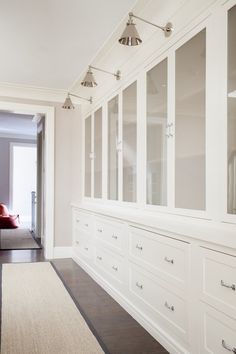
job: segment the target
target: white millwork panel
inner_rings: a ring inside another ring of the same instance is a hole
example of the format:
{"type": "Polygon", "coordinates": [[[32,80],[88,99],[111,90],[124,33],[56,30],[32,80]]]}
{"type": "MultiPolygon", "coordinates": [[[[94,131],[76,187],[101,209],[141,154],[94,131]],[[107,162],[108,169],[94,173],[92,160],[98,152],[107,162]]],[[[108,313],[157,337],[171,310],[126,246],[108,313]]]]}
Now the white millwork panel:
{"type": "MultiPolygon", "coordinates": [[[[166,40],[159,31],[146,33],[143,25],[144,42],[140,48],[130,48],[129,54],[123,49],[127,59],[119,62],[118,47],[114,45],[109,53],[117,53],[114,62],[121,71],[121,80],[108,87],[96,89],[96,102],[83,110],[83,159],[84,199],[73,207],[74,259],[152,335],[172,354],[213,354],[236,353],[236,73],[236,0],[191,0],[187,1],[166,2],[166,12],[159,14],[173,23],[175,32],[166,40]],[[102,139],[97,130],[95,121],[98,110],[102,115],[102,139]],[[95,152],[99,140],[102,145],[98,161],[95,152]],[[95,193],[99,184],[102,189],[101,193],[95,193]],[[101,158],[102,172],[98,167],[101,158]]],[[[150,0],[143,11],[151,17],[156,2],[150,0]]]]}

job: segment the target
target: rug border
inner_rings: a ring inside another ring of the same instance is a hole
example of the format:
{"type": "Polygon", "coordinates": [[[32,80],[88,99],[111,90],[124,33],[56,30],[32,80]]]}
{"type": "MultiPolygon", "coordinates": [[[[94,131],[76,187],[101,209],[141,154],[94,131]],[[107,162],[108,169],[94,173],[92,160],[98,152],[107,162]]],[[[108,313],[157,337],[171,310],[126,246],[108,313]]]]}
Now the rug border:
{"type": "Polygon", "coordinates": [[[68,287],[63,278],[59,272],[56,267],[52,262],[53,261],[48,261],[51,265],[55,272],[59,278],[70,296],[75,304],[77,308],[87,324],[89,328],[97,340],[103,350],[105,354],[111,354],[106,345],[100,337],[97,332],[90,320],[87,316],[84,311],[80,305],[78,301],[73,294],[70,288],[68,287]]]}

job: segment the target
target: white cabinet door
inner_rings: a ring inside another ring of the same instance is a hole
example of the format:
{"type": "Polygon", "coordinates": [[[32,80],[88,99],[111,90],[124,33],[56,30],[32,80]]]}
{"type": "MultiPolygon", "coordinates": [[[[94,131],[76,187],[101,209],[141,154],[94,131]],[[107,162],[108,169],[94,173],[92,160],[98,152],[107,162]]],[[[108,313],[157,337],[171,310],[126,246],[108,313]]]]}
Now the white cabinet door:
{"type": "Polygon", "coordinates": [[[108,103],[108,152],[107,150],[108,156],[108,188],[107,193],[108,199],[113,200],[118,200],[118,153],[121,148],[121,143],[119,140],[119,107],[118,103],[119,99],[118,95],[111,99],[108,103]]]}
{"type": "Polygon", "coordinates": [[[137,174],[137,82],[134,82],[123,91],[122,100],[122,142],[123,164],[123,201],[132,202],[136,202],[136,196],[137,174]]]}
{"type": "Polygon", "coordinates": [[[102,143],[103,135],[102,137],[103,113],[102,108],[99,108],[94,114],[94,197],[97,198],[101,198],[102,196],[102,143]]]}
{"type": "Polygon", "coordinates": [[[205,115],[206,63],[206,30],[204,29],[176,50],[175,61],[175,71],[176,75],[175,80],[175,173],[175,207],[184,209],[205,210],[205,190],[206,186],[205,159],[205,126],[206,122],[205,115]]]}
{"type": "Polygon", "coordinates": [[[235,45],[236,23],[236,5],[230,9],[228,13],[228,88],[227,92],[228,100],[227,98],[228,104],[228,150],[228,174],[227,178],[228,182],[228,206],[227,210],[229,214],[236,214],[236,56],[235,45]]]}
{"type": "Polygon", "coordinates": [[[85,166],[84,185],[84,193],[86,197],[91,197],[91,184],[92,168],[92,164],[91,160],[92,154],[91,156],[92,144],[92,118],[90,115],[89,117],[85,119],[85,166]]]}
{"type": "Polygon", "coordinates": [[[147,116],[146,127],[147,131],[146,136],[147,141],[146,154],[147,161],[146,166],[146,200],[147,204],[156,205],[167,205],[167,140],[169,135],[167,135],[167,115],[167,58],[147,72],[146,81],[147,79],[147,89],[146,93],[147,99],[147,116]]]}

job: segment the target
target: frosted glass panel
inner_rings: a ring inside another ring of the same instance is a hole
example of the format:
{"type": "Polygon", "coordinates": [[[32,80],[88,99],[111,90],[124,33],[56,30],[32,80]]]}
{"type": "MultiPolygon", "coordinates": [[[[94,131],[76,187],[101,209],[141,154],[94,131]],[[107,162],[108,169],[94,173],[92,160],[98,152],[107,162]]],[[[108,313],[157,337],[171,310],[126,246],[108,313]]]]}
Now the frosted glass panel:
{"type": "Polygon", "coordinates": [[[95,112],[94,117],[94,197],[97,198],[101,198],[102,196],[102,108],[101,108],[95,112]]]}
{"type": "Polygon", "coordinates": [[[167,205],[167,139],[166,135],[167,115],[167,59],[166,59],[147,72],[147,165],[146,178],[147,204],[160,205],[167,205]]]}
{"type": "Polygon", "coordinates": [[[175,146],[175,206],[179,208],[205,210],[205,87],[206,47],[206,32],[203,30],[176,51],[176,120],[175,131],[176,135],[175,146]]]}
{"type": "Polygon", "coordinates": [[[108,102],[108,199],[114,200],[118,200],[118,154],[117,150],[118,136],[118,95],[108,102]]]}
{"type": "Polygon", "coordinates": [[[136,182],[137,170],[136,172],[137,164],[136,160],[137,158],[137,95],[137,86],[136,82],[135,82],[123,91],[123,141],[122,145],[123,157],[123,201],[136,202],[136,182]]]}
{"type": "Polygon", "coordinates": [[[91,197],[91,161],[90,157],[91,149],[91,116],[86,119],[85,120],[85,196],[90,197],[91,197]]]}
{"type": "Polygon", "coordinates": [[[236,48],[235,44],[236,32],[236,6],[235,6],[229,10],[228,17],[228,213],[232,214],[236,214],[236,48]]]}

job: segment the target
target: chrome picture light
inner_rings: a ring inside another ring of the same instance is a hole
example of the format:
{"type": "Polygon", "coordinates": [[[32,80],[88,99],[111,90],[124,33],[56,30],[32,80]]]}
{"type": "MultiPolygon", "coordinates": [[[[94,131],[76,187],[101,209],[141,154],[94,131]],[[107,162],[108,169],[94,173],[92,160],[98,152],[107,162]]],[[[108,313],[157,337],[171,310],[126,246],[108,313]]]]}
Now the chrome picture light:
{"type": "Polygon", "coordinates": [[[121,76],[121,72],[119,70],[115,73],[112,73],[108,71],[92,66],[89,66],[89,68],[85,76],[83,81],[81,83],[82,86],[87,87],[93,87],[97,86],[97,83],[95,79],[93,74],[92,69],[108,74],[112,75],[117,79],[115,80],[120,80],[121,76]]]}
{"type": "Polygon", "coordinates": [[[160,26],[153,23],[140,17],[135,15],[131,12],[129,14],[129,19],[126,25],[126,27],[120,39],[119,38],[119,43],[125,45],[130,46],[134,46],[138,45],[142,43],[142,41],[140,37],[136,28],[136,24],[133,22],[133,18],[135,18],[160,29],[164,32],[165,37],[169,37],[172,33],[173,31],[173,27],[172,23],[168,22],[165,26],[160,26]]]}
{"type": "Polygon", "coordinates": [[[62,107],[64,109],[73,109],[75,108],[72,102],[71,97],[71,96],[81,99],[85,100],[89,102],[90,102],[91,105],[93,101],[92,98],[93,97],[87,98],[86,98],[76,95],[77,94],[68,93],[64,103],[62,107]]]}

